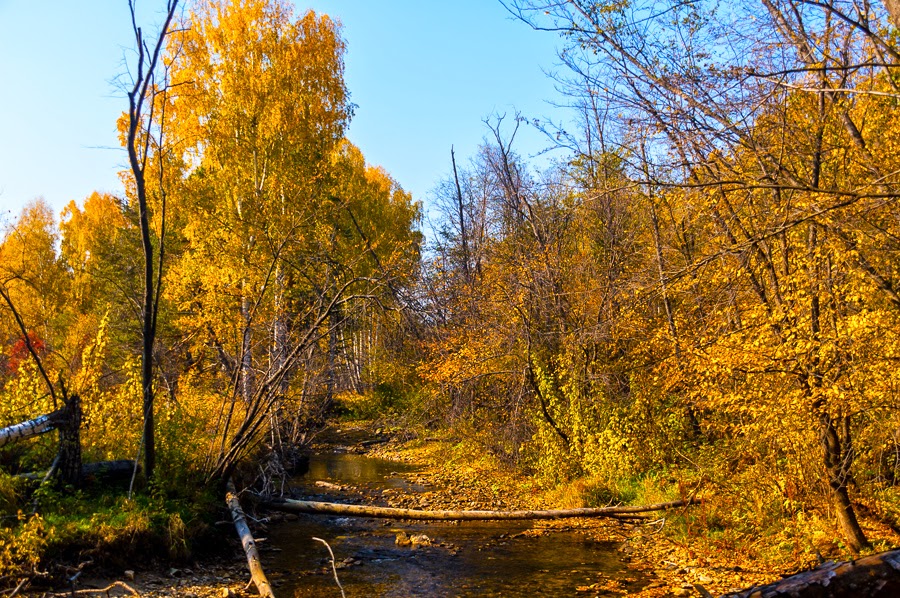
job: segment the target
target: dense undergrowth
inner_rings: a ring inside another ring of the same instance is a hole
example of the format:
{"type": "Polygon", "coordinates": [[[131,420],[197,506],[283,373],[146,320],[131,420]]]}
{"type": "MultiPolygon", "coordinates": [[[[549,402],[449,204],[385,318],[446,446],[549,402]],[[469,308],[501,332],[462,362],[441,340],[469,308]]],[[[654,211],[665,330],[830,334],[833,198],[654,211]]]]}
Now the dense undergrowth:
{"type": "MultiPolygon", "coordinates": [[[[679,558],[685,562],[703,562],[714,568],[757,572],[754,583],[813,566],[825,559],[843,560],[860,556],[843,542],[827,501],[788,500],[772,478],[772,472],[756,468],[740,469],[719,464],[712,443],[686,439],[676,449],[677,459],[641,469],[635,465],[637,440],[630,451],[605,455],[605,468],[584,466],[576,456],[560,451],[551,456],[543,454],[540,434],[523,442],[515,456],[504,451],[504,437],[471,421],[446,421],[420,401],[426,395],[421,388],[402,398],[398,392],[367,397],[351,394],[341,396],[336,414],[348,421],[374,421],[370,427],[392,432],[398,439],[409,438],[403,453],[448,470],[466,471],[486,496],[520,508],[553,508],[651,504],[694,497],[703,499],[702,504],[669,513],[649,525],[657,547],[644,550],[647,559],[679,558]],[[552,468],[546,466],[549,457],[559,466],[552,468]]],[[[855,504],[861,515],[861,523],[872,544],[863,554],[900,547],[900,538],[894,518],[900,498],[891,488],[874,485],[860,489],[861,499],[855,504]]]]}
{"type": "Polygon", "coordinates": [[[4,474],[0,480],[3,498],[0,514],[0,575],[16,578],[23,576],[44,579],[45,583],[60,582],[66,572],[87,564],[94,571],[152,568],[166,563],[177,564],[222,552],[223,531],[213,525],[222,515],[221,497],[199,484],[184,486],[177,491],[158,487],[140,487],[128,499],[128,481],[89,480],[79,489],[47,483],[39,487],[36,482],[4,474]]]}

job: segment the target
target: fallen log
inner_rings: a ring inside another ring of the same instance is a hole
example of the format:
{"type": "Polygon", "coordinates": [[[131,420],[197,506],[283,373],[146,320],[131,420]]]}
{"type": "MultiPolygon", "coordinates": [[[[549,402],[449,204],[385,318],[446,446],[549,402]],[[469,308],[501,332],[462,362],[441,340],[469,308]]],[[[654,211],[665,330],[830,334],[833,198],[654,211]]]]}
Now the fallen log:
{"type": "MultiPolygon", "coordinates": [[[[82,464],[81,471],[82,477],[90,479],[93,478],[106,481],[114,481],[117,479],[128,479],[130,476],[135,465],[133,460],[117,460],[113,461],[105,461],[82,464]]],[[[32,481],[38,481],[53,473],[51,467],[51,470],[40,472],[34,472],[19,474],[16,477],[32,481]]]]}
{"type": "Polygon", "coordinates": [[[725,595],[732,598],[845,598],[892,598],[900,595],[900,550],[893,550],[845,562],[828,562],[814,569],[793,575],[768,585],[750,588],[739,592],[725,595]]]}
{"type": "Polygon", "coordinates": [[[475,510],[469,511],[443,510],[432,511],[360,505],[353,505],[325,502],[282,499],[261,501],[261,505],[272,510],[299,513],[397,519],[424,520],[458,520],[463,521],[556,519],[586,517],[617,517],[625,515],[672,509],[700,503],[701,499],[691,499],[639,506],[627,506],[592,508],[581,508],[550,510],[526,510],[504,511],[475,510]]]}
{"type": "Polygon", "coordinates": [[[274,598],[274,594],[262,568],[258,551],[239,502],[233,481],[229,478],[227,485],[226,502],[229,508],[237,531],[240,537],[244,551],[246,555],[252,581],[256,586],[261,598],[274,598]]]}
{"type": "Polygon", "coordinates": [[[52,413],[40,416],[34,419],[19,423],[0,429],[0,447],[15,441],[28,438],[50,432],[64,421],[65,410],[61,409],[52,413]]]}

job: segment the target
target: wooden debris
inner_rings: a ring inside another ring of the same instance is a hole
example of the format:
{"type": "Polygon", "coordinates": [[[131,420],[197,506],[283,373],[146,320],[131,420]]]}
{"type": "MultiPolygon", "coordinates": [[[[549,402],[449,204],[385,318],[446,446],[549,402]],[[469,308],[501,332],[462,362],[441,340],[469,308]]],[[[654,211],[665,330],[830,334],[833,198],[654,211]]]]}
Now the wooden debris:
{"type": "MultiPolygon", "coordinates": [[[[86,478],[94,478],[109,481],[121,478],[125,479],[129,478],[135,466],[134,460],[115,460],[113,461],[103,461],[83,464],[81,470],[82,476],[86,478]]],[[[38,481],[48,475],[52,476],[52,466],[51,470],[40,472],[33,472],[16,475],[17,477],[33,481],[38,481]]]]}
{"type": "Polygon", "coordinates": [[[900,595],[900,550],[893,550],[845,562],[828,562],[812,570],[799,573],[768,585],[750,588],[737,593],[726,595],[735,598],[865,598],[892,598],[900,595]]]}
{"type": "Polygon", "coordinates": [[[532,510],[498,511],[479,510],[465,511],[443,510],[433,511],[360,505],[351,505],[334,503],[283,499],[279,500],[263,501],[262,506],[273,510],[300,513],[398,519],[425,520],[459,520],[463,521],[484,520],[521,520],[554,519],[585,517],[616,517],[621,515],[659,511],[683,507],[701,502],[699,498],[640,506],[629,506],[548,510],[532,510]]]}
{"type": "Polygon", "coordinates": [[[274,594],[262,568],[260,557],[242,509],[239,502],[233,481],[229,478],[227,485],[226,502],[231,512],[235,527],[241,539],[242,545],[246,555],[252,581],[256,586],[260,596],[264,598],[274,598],[274,594]]]}
{"type": "Polygon", "coordinates": [[[46,433],[56,428],[64,419],[65,413],[65,409],[61,409],[52,413],[40,416],[34,419],[16,424],[0,429],[0,447],[15,441],[28,438],[46,433]]]}

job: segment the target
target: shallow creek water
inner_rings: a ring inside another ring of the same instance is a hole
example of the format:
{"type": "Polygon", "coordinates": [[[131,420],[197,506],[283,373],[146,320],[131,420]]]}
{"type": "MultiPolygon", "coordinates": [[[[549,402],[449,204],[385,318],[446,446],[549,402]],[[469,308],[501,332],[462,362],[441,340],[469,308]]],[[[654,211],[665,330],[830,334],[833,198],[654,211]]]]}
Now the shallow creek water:
{"type": "MultiPolygon", "coordinates": [[[[330,544],[337,562],[347,564],[337,572],[348,598],[376,596],[392,597],[499,596],[574,596],[576,586],[590,585],[603,577],[623,577],[628,575],[613,546],[596,542],[576,532],[556,532],[546,535],[515,535],[532,528],[531,522],[433,522],[425,523],[311,515],[300,515],[298,519],[273,526],[265,543],[270,547],[262,557],[273,580],[279,581],[278,596],[325,597],[341,595],[333,576],[326,547],[312,537],[322,538],[330,544]],[[400,532],[428,535],[434,545],[413,549],[395,544],[396,535],[400,532]]],[[[415,483],[415,467],[355,454],[341,453],[312,455],[308,473],[292,482],[295,494],[314,500],[353,502],[363,494],[378,495],[385,489],[401,488],[409,492],[422,492],[426,488],[415,483]],[[352,491],[325,490],[315,484],[316,480],[355,487],[352,491]]]]}

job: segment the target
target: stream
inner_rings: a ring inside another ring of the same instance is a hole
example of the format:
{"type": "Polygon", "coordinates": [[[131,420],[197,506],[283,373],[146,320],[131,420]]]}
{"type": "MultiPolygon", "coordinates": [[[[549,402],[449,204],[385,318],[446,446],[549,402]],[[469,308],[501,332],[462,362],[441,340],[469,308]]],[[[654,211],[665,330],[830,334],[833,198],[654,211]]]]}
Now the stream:
{"type": "MultiPolygon", "coordinates": [[[[416,522],[299,514],[271,527],[262,560],[281,597],[340,597],[326,546],[312,538],[319,537],[331,545],[338,567],[337,572],[347,597],[476,596],[553,596],[598,595],[576,593],[576,586],[588,586],[602,579],[616,578],[633,582],[614,545],[594,541],[577,532],[562,531],[530,536],[531,522],[416,522]],[[395,540],[400,533],[427,535],[432,545],[415,547],[398,545],[395,540]]],[[[349,453],[312,454],[308,473],[291,481],[293,495],[333,502],[362,502],[363,496],[379,496],[385,491],[425,492],[426,486],[416,483],[415,466],[349,453]],[[319,481],[352,488],[344,490],[315,484],[319,481]]]]}

